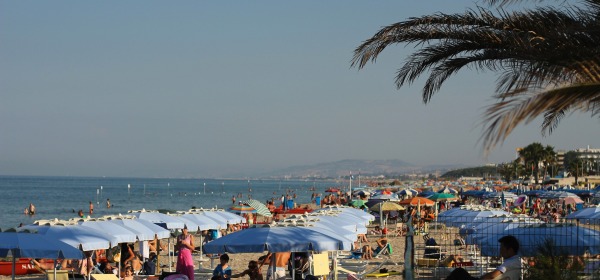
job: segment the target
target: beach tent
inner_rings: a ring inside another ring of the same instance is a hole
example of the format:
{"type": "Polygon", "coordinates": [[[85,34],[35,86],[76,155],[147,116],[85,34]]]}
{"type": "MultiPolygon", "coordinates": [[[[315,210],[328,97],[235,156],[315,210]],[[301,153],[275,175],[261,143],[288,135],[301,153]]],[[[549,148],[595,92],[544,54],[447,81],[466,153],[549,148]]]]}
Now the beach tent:
{"type": "Polygon", "coordinates": [[[21,258],[38,258],[53,259],[55,260],[59,258],[70,259],[82,259],[83,255],[81,251],[73,246],[61,241],[36,234],[21,232],[0,232],[0,257],[4,258],[8,257],[12,257],[13,261],[12,268],[12,279],[15,280],[16,259],[21,258]]]}
{"type": "Polygon", "coordinates": [[[458,194],[458,191],[454,189],[450,188],[446,186],[446,187],[443,188],[436,192],[440,193],[453,194],[458,194]]]}
{"type": "Polygon", "coordinates": [[[366,212],[362,210],[353,208],[352,207],[342,206],[327,206],[320,209],[313,211],[313,213],[317,212],[338,211],[343,212],[341,213],[352,215],[360,218],[367,221],[373,221],[376,219],[373,215],[366,212]]]}

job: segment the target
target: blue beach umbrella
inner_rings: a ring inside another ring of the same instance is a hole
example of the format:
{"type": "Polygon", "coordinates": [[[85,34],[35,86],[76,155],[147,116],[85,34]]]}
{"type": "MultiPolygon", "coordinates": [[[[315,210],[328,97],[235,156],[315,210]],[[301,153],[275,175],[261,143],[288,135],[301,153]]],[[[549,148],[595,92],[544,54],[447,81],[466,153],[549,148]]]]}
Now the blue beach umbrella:
{"type": "Polygon", "coordinates": [[[53,259],[55,260],[59,258],[70,259],[82,259],[83,255],[81,251],[73,246],[64,242],[37,234],[21,232],[0,232],[0,257],[5,258],[11,256],[13,260],[12,269],[12,279],[15,280],[15,269],[16,259],[21,258],[40,258],[53,259]]]}
{"type": "Polygon", "coordinates": [[[520,243],[519,255],[524,256],[534,256],[538,253],[537,248],[547,240],[551,240],[553,245],[558,251],[568,255],[577,256],[581,256],[586,252],[595,255],[600,253],[600,232],[595,230],[577,226],[572,224],[534,224],[532,225],[523,225],[513,228],[509,228],[501,232],[489,234],[488,237],[477,242],[480,247],[482,255],[489,256],[499,256],[499,248],[498,239],[504,236],[509,235],[515,236],[520,243]]]}
{"type": "Polygon", "coordinates": [[[318,252],[344,250],[351,250],[351,242],[333,232],[325,233],[313,229],[309,227],[256,227],[234,232],[206,244],[204,248],[206,253],[251,253],[274,252],[303,252],[314,251],[318,252]]]}

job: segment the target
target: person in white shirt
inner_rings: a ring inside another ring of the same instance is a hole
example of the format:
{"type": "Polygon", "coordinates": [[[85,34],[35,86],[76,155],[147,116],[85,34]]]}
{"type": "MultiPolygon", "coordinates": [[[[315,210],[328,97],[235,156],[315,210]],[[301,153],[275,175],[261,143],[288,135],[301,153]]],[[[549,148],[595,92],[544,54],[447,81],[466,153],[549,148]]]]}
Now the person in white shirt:
{"type": "Polygon", "coordinates": [[[499,239],[500,247],[500,254],[505,261],[493,271],[483,275],[479,278],[473,277],[463,268],[457,268],[446,278],[447,280],[462,279],[506,279],[517,280],[521,279],[522,271],[521,272],[522,266],[521,258],[517,255],[519,248],[519,241],[513,236],[508,235],[499,239]]]}

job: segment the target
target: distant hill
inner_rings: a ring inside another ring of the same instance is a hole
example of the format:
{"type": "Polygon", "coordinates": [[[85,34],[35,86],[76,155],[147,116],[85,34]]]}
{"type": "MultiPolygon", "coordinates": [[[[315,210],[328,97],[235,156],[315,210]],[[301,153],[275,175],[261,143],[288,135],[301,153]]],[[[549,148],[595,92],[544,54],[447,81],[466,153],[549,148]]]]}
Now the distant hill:
{"type": "Polygon", "coordinates": [[[313,165],[295,166],[264,173],[259,176],[264,178],[271,177],[287,177],[300,178],[304,177],[325,178],[331,178],[348,177],[351,171],[356,177],[359,171],[363,175],[401,174],[409,172],[422,168],[400,160],[364,160],[348,159],[332,162],[315,164],[313,165]]]}
{"type": "Polygon", "coordinates": [[[441,176],[443,178],[452,178],[456,179],[462,177],[481,177],[481,178],[489,176],[496,175],[498,171],[496,167],[484,166],[476,167],[458,169],[450,171],[446,173],[441,176]]]}

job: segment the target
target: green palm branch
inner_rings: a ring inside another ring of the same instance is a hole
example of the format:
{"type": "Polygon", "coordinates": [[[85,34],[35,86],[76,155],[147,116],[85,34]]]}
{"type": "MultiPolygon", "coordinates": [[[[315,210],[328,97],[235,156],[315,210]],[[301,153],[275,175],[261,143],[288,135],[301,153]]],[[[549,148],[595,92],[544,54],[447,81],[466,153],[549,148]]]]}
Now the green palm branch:
{"type": "MultiPolygon", "coordinates": [[[[398,71],[395,81],[398,88],[412,83],[424,74],[429,73],[422,90],[423,103],[428,103],[434,94],[440,90],[446,80],[459,71],[466,67],[481,71],[491,71],[499,73],[496,88],[497,103],[488,107],[484,123],[487,127],[482,135],[485,151],[489,150],[502,141],[520,124],[529,122],[539,116],[543,116],[542,133],[552,133],[564,116],[575,111],[592,112],[592,116],[597,116],[599,103],[600,59],[600,1],[583,1],[585,7],[545,7],[516,12],[507,12],[501,9],[494,11],[480,7],[461,14],[446,14],[442,13],[410,19],[384,27],[371,38],[365,41],[355,51],[351,66],[361,69],[370,61],[375,62],[379,54],[387,47],[394,44],[406,44],[420,47],[406,59],[398,71]]],[[[514,1],[491,1],[490,3],[506,4],[514,1]]]]}

